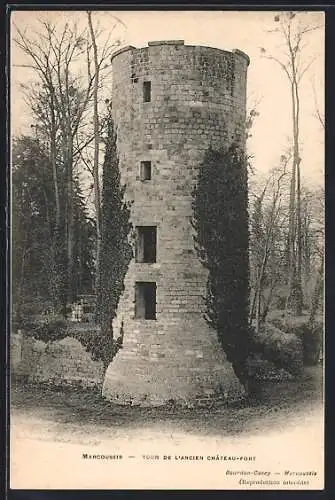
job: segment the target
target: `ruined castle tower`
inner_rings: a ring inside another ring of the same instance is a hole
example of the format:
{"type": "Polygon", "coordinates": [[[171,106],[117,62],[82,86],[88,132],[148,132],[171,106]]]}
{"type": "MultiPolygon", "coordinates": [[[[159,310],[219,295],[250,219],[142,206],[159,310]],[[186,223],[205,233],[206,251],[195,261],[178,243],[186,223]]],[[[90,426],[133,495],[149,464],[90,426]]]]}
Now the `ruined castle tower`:
{"type": "Polygon", "coordinates": [[[133,201],[131,212],[132,221],[136,234],[136,250],[125,280],[125,290],[119,305],[114,331],[117,336],[122,320],[124,325],[124,344],[107,370],[103,390],[103,395],[114,402],[147,405],[162,404],[169,401],[188,402],[210,398],[218,392],[228,397],[230,393],[236,394],[242,389],[218,343],[216,332],[208,326],[203,316],[207,274],[195,252],[191,225],[192,209],[192,191],[199,166],[209,145],[218,148],[229,144],[236,135],[244,132],[246,107],[246,79],[249,60],[247,55],[237,50],[230,52],[202,46],[189,46],[179,41],[149,42],[146,48],[126,47],[115,53],[112,59],[113,73],[112,99],[122,182],[126,184],[126,198],[133,201]]]}

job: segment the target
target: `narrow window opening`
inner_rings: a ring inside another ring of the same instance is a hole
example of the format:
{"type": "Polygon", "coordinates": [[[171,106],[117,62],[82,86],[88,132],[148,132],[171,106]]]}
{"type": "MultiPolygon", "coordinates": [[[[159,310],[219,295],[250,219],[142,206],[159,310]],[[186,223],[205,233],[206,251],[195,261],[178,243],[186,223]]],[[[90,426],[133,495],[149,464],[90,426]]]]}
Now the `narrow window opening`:
{"type": "Polygon", "coordinates": [[[143,101],[146,102],[151,102],[151,83],[150,81],[146,81],[144,82],[143,83],[143,101]]]}
{"type": "Polygon", "coordinates": [[[140,178],[142,181],[147,180],[151,180],[151,161],[141,161],[140,168],[140,178]]]}
{"type": "Polygon", "coordinates": [[[135,317],[139,319],[156,320],[156,282],[135,282],[135,317]]]}
{"type": "Polygon", "coordinates": [[[157,243],[157,226],[136,226],[136,262],[143,263],[156,263],[157,243]]]}

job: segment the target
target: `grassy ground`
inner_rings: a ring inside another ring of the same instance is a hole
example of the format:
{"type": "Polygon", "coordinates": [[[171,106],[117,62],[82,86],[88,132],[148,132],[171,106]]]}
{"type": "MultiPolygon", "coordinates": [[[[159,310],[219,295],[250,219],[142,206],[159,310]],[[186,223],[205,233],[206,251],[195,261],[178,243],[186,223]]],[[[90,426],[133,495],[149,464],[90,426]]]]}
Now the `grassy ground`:
{"type": "Polygon", "coordinates": [[[322,366],[305,369],[299,380],[262,383],[261,398],[257,404],[214,405],[210,408],[185,409],[168,407],[154,408],[125,407],[109,404],[97,392],[69,389],[65,391],[30,385],[14,385],[12,391],[10,446],[11,460],[11,487],[29,489],[171,489],[237,489],[250,487],[239,485],[240,476],[227,476],[226,469],[238,470],[243,469],[277,472],[271,478],[283,477],[283,470],[317,470],[317,475],[309,483],[309,488],[319,489],[323,487],[322,479],[323,449],[322,366]],[[83,460],[83,453],[121,455],[123,460],[83,460]],[[229,456],[252,456],[254,461],[232,462],[229,456]],[[204,455],[203,460],[179,460],[185,456],[204,455]],[[208,461],[208,457],[228,456],[228,461],[208,461]],[[172,456],[170,461],[163,460],[163,455],[172,456]]]}
{"type": "Polygon", "coordinates": [[[215,435],[222,433],[233,436],[243,433],[254,434],[295,424],[298,419],[306,419],[308,415],[321,408],[322,402],[322,365],[304,369],[303,373],[298,379],[275,382],[261,382],[259,401],[251,405],[245,402],[226,405],[217,403],[209,408],[185,409],[169,407],[149,408],[127,407],[111,404],[102,398],[98,391],[69,388],[65,390],[19,383],[13,384],[11,392],[11,412],[14,423],[35,421],[32,428],[36,437],[45,435],[44,431],[52,429],[61,440],[63,434],[67,441],[73,437],[87,436],[91,433],[101,436],[111,433],[112,429],[124,431],[151,427],[158,428],[169,428],[190,434],[215,435]]]}

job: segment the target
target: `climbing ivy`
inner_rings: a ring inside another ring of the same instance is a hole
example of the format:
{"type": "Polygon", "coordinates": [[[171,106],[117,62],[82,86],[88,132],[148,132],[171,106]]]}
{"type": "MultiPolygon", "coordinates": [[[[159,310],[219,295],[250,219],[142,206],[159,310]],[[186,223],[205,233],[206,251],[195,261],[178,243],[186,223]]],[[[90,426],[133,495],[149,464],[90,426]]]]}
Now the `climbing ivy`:
{"type": "Polygon", "coordinates": [[[208,269],[207,291],[205,302],[206,308],[205,317],[207,321],[217,332],[219,341],[242,384],[246,387],[248,380],[247,359],[250,352],[251,335],[248,324],[249,294],[248,220],[247,175],[246,157],[236,143],[227,148],[216,150],[210,148],[205,154],[199,169],[197,182],[193,191],[193,226],[195,231],[194,240],[196,249],[202,263],[208,269]]]}
{"type": "Polygon", "coordinates": [[[121,184],[118,154],[117,149],[117,139],[112,118],[110,111],[107,120],[107,135],[105,145],[105,154],[103,167],[102,184],[101,237],[101,254],[99,288],[97,292],[97,319],[101,329],[100,342],[91,345],[90,349],[95,359],[101,359],[106,369],[122,344],[123,334],[123,325],[116,340],[114,340],[112,322],[116,314],[119,301],[124,289],[124,280],[132,255],[132,247],[129,241],[129,235],[131,230],[130,213],[130,205],[124,201],[125,186],[121,184]]]}

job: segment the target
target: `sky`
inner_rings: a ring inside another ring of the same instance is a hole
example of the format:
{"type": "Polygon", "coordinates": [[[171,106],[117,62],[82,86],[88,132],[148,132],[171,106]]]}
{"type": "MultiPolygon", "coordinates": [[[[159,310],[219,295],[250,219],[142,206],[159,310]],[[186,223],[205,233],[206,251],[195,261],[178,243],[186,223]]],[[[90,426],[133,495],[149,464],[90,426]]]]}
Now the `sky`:
{"type": "MultiPolygon", "coordinates": [[[[94,12],[95,19],[106,32],[113,23],[114,16],[120,20],[119,32],[123,40],[123,45],[146,46],[148,41],[182,39],[187,44],[214,47],[226,50],[239,49],[247,53],[250,58],[247,89],[248,109],[255,107],[259,115],[252,126],[252,136],[248,142],[248,152],[253,155],[253,165],[257,173],[264,174],[279,163],[280,156],[285,153],[292,137],[292,124],[290,92],[289,82],[284,72],[277,63],[264,57],[260,48],[266,48],[266,54],[279,58],[283,57],[282,39],[276,34],[268,31],[278,26],[274,21],[275,12],[255,11],[210,11],[128,11],[94,12]]],[[[312,63],[301,82],[301,168],[303,182],[311,187],[323,185],[324,175],[324,131],[316,116],[316,108],[323,116],[324,110],[324,13],[315,11],[302,13],[306,23],[312,26],[317,25],[322,27],[306,35],[306,44],[302,56],[304,61],[312,63]]],[[[12,42],[11,59],[11,124],[13,136],[30,131],[31,119],[19,89],[19,83],[26,83],[33,76],[28,70],[16,67],[26,61],[19,49],[12,42]]],[[[61,25],[64,21],[75,19],[84,26],[86,22],[86,12],[66,11],[53,12],[41,11],[19,11],[11,13],[12,33],[16,31],[13,22],[22,30],[27,29],[28,33],[37,29],[39,17],[51,19],[61,25]]]]}

